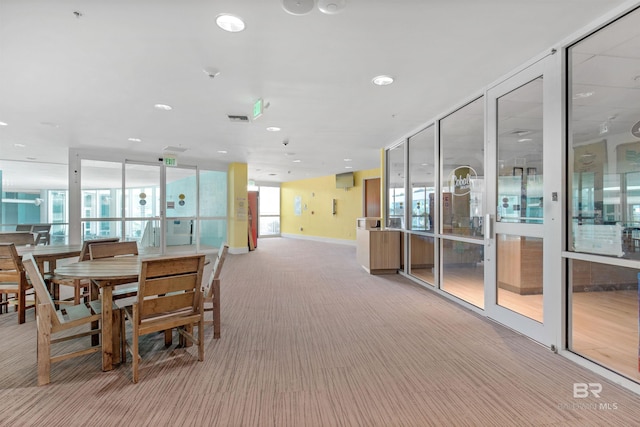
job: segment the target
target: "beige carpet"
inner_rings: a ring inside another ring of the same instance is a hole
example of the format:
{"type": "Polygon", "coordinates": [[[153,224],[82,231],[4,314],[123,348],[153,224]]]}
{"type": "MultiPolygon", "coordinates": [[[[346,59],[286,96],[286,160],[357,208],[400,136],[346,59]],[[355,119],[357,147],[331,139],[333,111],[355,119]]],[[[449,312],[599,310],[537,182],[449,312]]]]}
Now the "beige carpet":
{"type": "Polygon", "coordinates": [[[51,385],[36,387],[36,334],[33,312],[28,312],[26,324],[18,325],[15,313],[0,315],[0,401],[2,406],[0,425],[23,426],[108,426],[113,425],[158,426],[483,426],[634,426],[640,421],[640,397],[557,355],[510,330],[486,320],[396,275],[372,277],[355,263],[355,247],[308,241],[276,238],[259,240],[257,251],[244,255],[230,255],[224,267],[222,287],[222,338],[214,341],[208,328],[205,361],[198,363],[195,349],[164,348],[161,335],[145,338],[140,383],[131,383],[130,362],[109,372],[101,372],[99,353],[53,365],[51,385]],[[602,383],[600,398],[573,398],[573,383],[602,383]]]}

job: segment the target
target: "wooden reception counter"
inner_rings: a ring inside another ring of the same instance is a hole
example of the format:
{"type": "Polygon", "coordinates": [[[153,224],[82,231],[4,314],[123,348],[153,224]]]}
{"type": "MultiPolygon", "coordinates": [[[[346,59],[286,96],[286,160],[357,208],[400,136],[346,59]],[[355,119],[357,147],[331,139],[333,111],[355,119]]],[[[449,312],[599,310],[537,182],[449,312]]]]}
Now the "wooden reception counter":
{"type": "Polygon", "coordinates": [[[358,262],[362,265],[365,270],[371,274],[395,274],[400,267],[400,232],[396,230],[382,230],[378,227],[380,223],[380,218],[358,218],[357,223],[357,245],[356,249],[358,262]]]}

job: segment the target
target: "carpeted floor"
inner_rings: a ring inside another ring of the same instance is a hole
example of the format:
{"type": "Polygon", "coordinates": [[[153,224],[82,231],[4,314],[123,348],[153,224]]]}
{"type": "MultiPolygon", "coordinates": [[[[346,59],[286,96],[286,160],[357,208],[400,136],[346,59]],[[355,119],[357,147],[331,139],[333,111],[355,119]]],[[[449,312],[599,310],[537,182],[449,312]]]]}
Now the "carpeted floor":
{"type": "Polygon", "coordinates": [[[99,353],[54,364],[51,385],[36,387],[36,333],[33,311],[28,312],[26,324],[18,325],[15,313],[0,315],[0,400],[1,404],[0,425],[23,426],[175,426],[635,426],[640,420],[640,397],[616,385],[508,329],[491,322],[398,276],[370,276],[356,263],[355,247],[294,239],[260,239],[257,250],[245,255],[228,255],[222,276],[222,339],[212,340],[212,330],[207,328],[205,362],[197,362],[196,349],[164,348],[161,334],[144,340],[139,384],[131,383],[130,363],[102,373],[99,353]],[[600,397],[574,398],[574,383],[601,383],[600,397]]]}

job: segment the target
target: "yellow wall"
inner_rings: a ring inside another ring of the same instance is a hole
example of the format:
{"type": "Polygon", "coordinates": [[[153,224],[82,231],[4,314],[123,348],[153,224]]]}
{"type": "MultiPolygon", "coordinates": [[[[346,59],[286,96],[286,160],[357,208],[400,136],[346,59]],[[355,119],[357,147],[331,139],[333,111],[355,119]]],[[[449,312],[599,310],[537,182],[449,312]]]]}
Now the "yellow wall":
{"type": "Polygon", "coordinates": [[[248,252],[248,204],[247,193],[248,173],[247,164],[241,163],[231,163],[228,167],[228,178],[227,182],[228,186],[228,213],[229,217],[228,224],[228,239],[229,251],[232,253],[239,253],[248,252]]]}
{"type": "Polygon", "coordinates": [[[335,175],[289,182],[281,184],[281,234],[287,234],[331,239],[356,240],[356,219],[363,216],[363,200],[364,196],[363,179],[380,177],[380,168],[354,172],[354,187],[347,190],[336,188],[335,175]],[[298,195],[301,201],[301,215],[295,215],[294,203],[298,195]],[[332,214],[332,200],[336,198],[336,215],[332,214]]]}

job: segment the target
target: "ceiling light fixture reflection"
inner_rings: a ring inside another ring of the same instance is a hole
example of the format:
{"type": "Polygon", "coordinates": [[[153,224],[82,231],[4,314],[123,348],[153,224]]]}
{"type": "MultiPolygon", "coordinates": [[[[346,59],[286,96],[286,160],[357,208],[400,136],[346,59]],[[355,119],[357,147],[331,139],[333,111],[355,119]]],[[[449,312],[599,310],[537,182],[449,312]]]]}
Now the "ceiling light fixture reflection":
{"type": "Polygon", "coordinates": [[[350,162],[353,160],[349,158],[345,158],[344,161],[346,162],[350,162]]]}
{"type": "Polygon", "coordinates": [[[7,126],[9,125],[5,122],[0,121],[0,126],[7,126]]]}
{"type": "Polygon", "coordinates": [[[155,108],[159,110],[162,110],[167,111],[172,110],[172,107],[170,105],[164,104],[155,104],[154,107],[155,108]]]}
{"type": "Polygon", "coordinates": [[[351,169],[354,167],[350,166],[345,166],[345,169],[351,169]]]}
{"type": "Polygon", "coordinates": [[[271,127],[267,127],[266,130],[270,132],[277,132],[281,130],[281,128],[279,127],[273,126],[269,126],[271,127]]]}
{"type": "Polygon", "coordinates": [[[385,75],[381,75],[373,78],[372,81],[373,84],[379,86],[384,86],[392,84],[394,80],[391,76],[385,75]]]}
{"type": "Polygon", "coordinates": [[[16,144],[15,142],[14,147],[19,148],[25,148],[26,146],[25,144],[17,143],[16,144]]]}
{"type": "Polygon", "coordinates": [[[293,163],[299,163],[302,161],[299,159],[295,159],[297,160],[293,160],[293,163]]]}
{"type": "Polygon", "coordinates": [[[227,151],[225,150],[218,150],[217,152],[221,154],[227,154],[227,151]]]}
{"type": "Polygon", "coordinates": [[[574,94],[573,98],[574,100],[579,99],[587,98],[593,96],[594,94],[594,92],[580,92],[582,93],[578,93],[574,94]]]}
{"type": "Polygon", "coordinates": [[[131,137],[127,139],[129,140],[127,141],[134,142],[139,142],[143,141],[139,138],[131,137]]]}
{"type": "Polygon", "coordinates": [[[519,141],[517,142],[529,142],[533,140],[530,138],[522,138],[517,140],[519,141]]]}
{"type": "Polygon", "coordinates": [[[231,14],[224,13],[216,16],[216,24],[222,29],[226,31],[234,33],[243,31],[245,28],[245,24],[243,20],[239,17],[231,14]]]}

